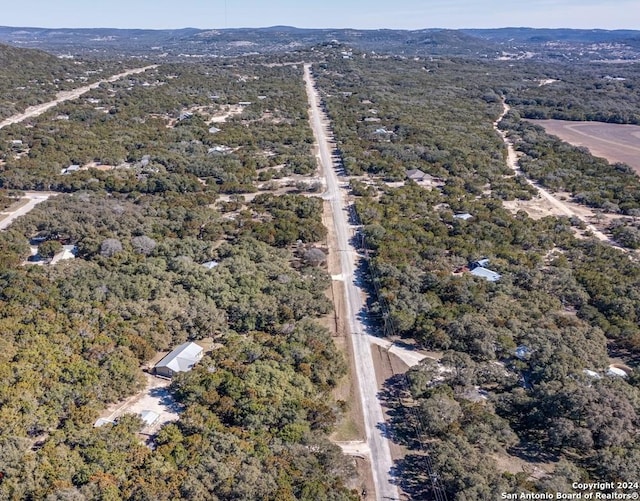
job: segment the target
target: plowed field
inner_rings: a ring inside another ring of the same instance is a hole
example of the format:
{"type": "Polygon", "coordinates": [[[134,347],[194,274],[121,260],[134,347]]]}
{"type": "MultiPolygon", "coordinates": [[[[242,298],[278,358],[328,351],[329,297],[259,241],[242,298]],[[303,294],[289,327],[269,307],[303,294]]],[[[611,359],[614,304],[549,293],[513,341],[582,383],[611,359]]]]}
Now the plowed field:
{"type": "Polygon", "coordinates": [[[612,163],[620,162],[628,164],[640,175],[640,126],[632,125],[611,124],[596,122],[580,122],[556,120],[529,120],[532,122],[545,128],[546,132],[559,138],[575,146],[587,147],[594,156],[605,158],[612,163]]]}

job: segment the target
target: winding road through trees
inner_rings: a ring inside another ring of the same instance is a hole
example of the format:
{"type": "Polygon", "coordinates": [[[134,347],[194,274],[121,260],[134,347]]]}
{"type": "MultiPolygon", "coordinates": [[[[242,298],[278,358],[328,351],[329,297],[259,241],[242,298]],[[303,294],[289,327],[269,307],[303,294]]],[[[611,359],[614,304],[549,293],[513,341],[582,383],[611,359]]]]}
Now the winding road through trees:
{"type": "Polygon", "coordinates": [[[362,404],[366,437],[371,460],[372,471],[377,500],[399,500],[398,487],[392,483],[391,474],[393,463],[388,440],[384,435],[385,421],[381,404],[378,398],[378,388],[371,348],[371,343],[362,322],[363,307],[362,292],[356,282],[355,271],[358,258],[356,250],[349,242],[352,231],[348,221],[349,206],[346,191],[339,188],[337,175],[331,153],[331,144],[327,120],[320,107],[320,98],[310,71],[311,65],[305,63],[304,74],[310,110],[310,121],[318,147],[318,160],[326,178],[327,188],[325,197],[331,204],[337,244],[337,248],[331,250],[339,253],[346,298],[345,306],[356,369],[356,373],[362,404]]]}

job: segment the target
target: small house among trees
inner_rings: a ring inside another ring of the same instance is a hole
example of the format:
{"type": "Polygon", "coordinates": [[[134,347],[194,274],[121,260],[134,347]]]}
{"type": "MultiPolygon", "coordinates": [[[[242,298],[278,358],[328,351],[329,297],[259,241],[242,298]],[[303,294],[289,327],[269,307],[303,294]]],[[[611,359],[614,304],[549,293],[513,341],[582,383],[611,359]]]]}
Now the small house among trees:
{"type": "Polygon", "coordinates": [[[408,179],[410,179],[414,181],[423,181],[428,175],[419,169],[409,169],[406,174],[408,179]]]}
{"type": "Polygon", "coordinates": [[[496,282],[500,280],[501,276],[500,274],[485,267],[489,264],[489,259],[484,258],[477,261],[470,263],[469,268],[472,275],[479,277],[491,282],[496,282]]]}
{"type": "Polygon", "coordinates": [[[190,371],[197,362],[200,361],[203,355],[203,348],[193,342],[186,342],[176,348],[161,360],[154,368],[156,374],[162,376],[171,378],[177,373],[190,371]]]}

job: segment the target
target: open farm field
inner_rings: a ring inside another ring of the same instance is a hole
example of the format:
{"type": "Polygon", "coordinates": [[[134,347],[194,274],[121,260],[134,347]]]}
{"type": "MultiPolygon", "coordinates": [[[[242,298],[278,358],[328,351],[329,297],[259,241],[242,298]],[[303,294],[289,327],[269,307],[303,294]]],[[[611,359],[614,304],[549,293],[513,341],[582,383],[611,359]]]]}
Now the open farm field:
{"type": "Polygon", "coordinates": [[[613,124],[597,122],[582,121],[578,122],[548,119],[550,120],[530,120],[531,122],[544,127],[547,133],[554,135],[575,146],[588,148],[594,156],[602,157],[613,163],[620,162],[625,163],[632,167],[636,173],[640,173],[640,126],[623,124],[613,124]]]}

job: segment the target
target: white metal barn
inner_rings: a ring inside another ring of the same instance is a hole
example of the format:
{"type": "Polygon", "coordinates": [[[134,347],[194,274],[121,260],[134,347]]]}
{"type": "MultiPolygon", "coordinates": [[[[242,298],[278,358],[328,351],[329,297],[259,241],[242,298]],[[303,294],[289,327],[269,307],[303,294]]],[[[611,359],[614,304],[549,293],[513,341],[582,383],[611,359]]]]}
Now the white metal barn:
{"type": "Polygon", "coordinates": [[[160,376],[171,377],[177,373],[190,371],[195,364],[203,357],[203,348],[193,342],[186,342],[176,348],[155,365],[155,373],[160,376]]]}

